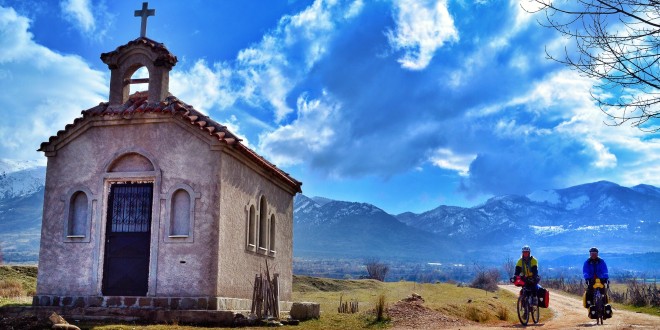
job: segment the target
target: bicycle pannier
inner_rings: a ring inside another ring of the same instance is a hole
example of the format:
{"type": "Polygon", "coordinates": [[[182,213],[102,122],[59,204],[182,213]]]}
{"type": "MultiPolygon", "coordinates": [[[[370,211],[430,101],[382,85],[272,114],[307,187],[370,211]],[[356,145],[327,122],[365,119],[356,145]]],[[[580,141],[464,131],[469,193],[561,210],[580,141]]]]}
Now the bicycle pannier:
{"type": "Polygon", "coordinates": [[[549,291],[544,288],[539,288],[537,292],[538,295],[539,307],[544,308],[548,308],[549,304],[549,291]]]}

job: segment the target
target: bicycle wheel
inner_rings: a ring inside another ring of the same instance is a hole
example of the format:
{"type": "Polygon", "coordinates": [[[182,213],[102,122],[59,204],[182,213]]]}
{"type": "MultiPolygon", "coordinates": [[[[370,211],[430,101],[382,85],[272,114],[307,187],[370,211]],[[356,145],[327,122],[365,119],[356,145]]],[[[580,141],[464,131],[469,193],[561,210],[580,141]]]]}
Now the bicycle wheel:
{"type": "Polygon", "coordinates": [[[532,317],[533,323],[536,324],[539,322],[540,316],[540,309],[538,305],[539,304],[532,304],[534,303],[530,304],[530,313],[532,317]]]}
{"type": "Polygon", "coordinates": [[[527,302],[524,295],[520,295],[517,302],[517,313],[520,323],[525,326],[528,324],[529,316],[527,302]]]}
{"type": "Polygon", "coordinates": [[[594,301],[596,305],[596,309],[597,317],[596,316],[597,326],[598,324],[602,325],[603,324],[604,304],[603,306],[602,296],[598,290],[594,295],[594,301]]]}

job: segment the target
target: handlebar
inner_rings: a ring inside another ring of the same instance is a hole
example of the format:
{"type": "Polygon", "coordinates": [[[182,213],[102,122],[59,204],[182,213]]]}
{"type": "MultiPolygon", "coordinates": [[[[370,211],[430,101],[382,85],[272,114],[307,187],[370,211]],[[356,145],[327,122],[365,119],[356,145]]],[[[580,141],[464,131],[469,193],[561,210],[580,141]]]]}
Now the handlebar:
{"type": "Polygon", "coordinates": [[[524,281],[521,276],[515,276],[510,278],[510,282],[514,284],[516,286],[521,287],[519,286],[524,286],[526,283],[526,278],[524,281]]]}

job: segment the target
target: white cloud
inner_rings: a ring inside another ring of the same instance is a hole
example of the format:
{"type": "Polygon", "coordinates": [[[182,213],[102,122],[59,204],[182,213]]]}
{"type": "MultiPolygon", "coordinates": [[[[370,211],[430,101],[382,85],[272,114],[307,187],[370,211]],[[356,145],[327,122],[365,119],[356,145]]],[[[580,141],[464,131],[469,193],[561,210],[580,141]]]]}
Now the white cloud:
{"type": "Polygon", "coordinates": [[[526,54],[517,53],[511,57],[509,61],[509,66],[516,69],[521,72],[527,72],[529,69],[530,65],[529,60],[526,54]]]}
{"type": "MultiPolygon", "coordinates": [[[[530,24],[534,24],[533,15],[522,9],[520,5],[521,0],[511,0],[508,4],[507,12],[512,12],[515,16],[514,22],[512,27],[502,30],[501,34],[496,34],[480,36],[474,39],[473,43],[477,45],[485,45],[478,47],[476,51],[463,59],[462,60],[463,65],[459,67],[449,74],[447,85],[455,89],[459,89],[474,81],[476,75],[483,74],[483,68],[496,64],[500,55],[506,50],[512,47],[519,47],[520,44],[512,43],[511,39],[517,37],[520,33],[524,33],[530,24]]],[[[530,49],[535,50],[540,49],[533,44],[524,48],[523,52],[517,52],[508,60],[509,66],[526,74],[530,66],[535,65],[543,65],[546,60],[544,51],[538,51],[534,54],[530,55],[530,49]],[[533,64],[529,63],[533,60],[533,64]]]]}
{"type": "Polygon", "coordinates": [[[535,84],[525,93],[506,101],[470,110],[468,118],[480,118],[496,116],[503,116],[494,127],[494,132],[501,137],[518,137],[542,134],[548,139],[560,139],[576,141],[583,146],[582,152],[591,159],[590,163],[586,163],[582,171],[566,173],[566,185],[570,185],[599,180],[604,178],[626,186],[631,186],[643,183],[660,185],[660,139],[648,139],[648,135],[633,127],[625,126],[607,126],[608,118],[596,105],[590,94],[594,81],[568,69],[555,72],[535,84]],[[534,119],[524,122],[509,118],[507,112],[513,109],[530,113],[534,119]]]}
{"type": "Polygon", "coordinates": [[[436,166],[441,168],[450,170],[457,171],[459,175],[464,177],[469,174],[469,169],[470,163],[476,159],[476,155],[465,155],[455,154],[452,150],[445,148],[439,148],[434,151],[430,157],[430,161],[436,166]]]}
{"type": "Polygon", "coordinates": [[[293,111],[287,104],[286,99],[289,93],[305,76],[311,69],[326,53],[326,46],[333,36],[337,22],[356,17],[362,7],[362,1],[355,1],[343,6],[334,1],[327,2],[318,0],[297,15],[283,17],[275,30],[265,35],[261,41],[252,47],[242,50],[237,57],[236,75],[242,80],[244,85],[239,92],[241,97],[253,105],[268,104],[273,107],[276,121],[280,121],[293,111]]]}
{"type": "Polygon", "coordinates": [[[100,41],[107,35],[108,29],[113,23],[115,18],[115,14],[110,13],[107,9],[104,2],[93,3],[89,0],[60,0],[60,7],[63,19],[71,24],[84,37],[91,40],[100,41]]]}
{"type": "Polygon", "coordinates": [[[94,31],[96,27],[95,20],[90,7],[90,2],[87,0],[64,0],[59,3],[65,19],[72,23],[85,33],[90,33],[94,31]]]}
{"type": "Polygon", "coordinates": [[[13,9],[0,7],[0,71],[4,78],[0,80],[0,102],[3,106],[1,111],[4,120],[0,122],[0,157],[15,159],[38,159],[42,157],[36,150],[42,142],[79,116],[81,110],[90,108],[107,99],[108,88],[107,77],[104,73],[91,69],[87,63],[77,56],[59,54],[34,42],[28,30],[30,20],[17,14],[13,9]]]}
{"type": "Polygon", "coordinates": [[[417,0],[402,0],[395,1],[396,25],[395,31],[388,31],[387,35],[392,48],[404,51],[404,55],[398,60],[404,68],[414,70],[421,70],[427,67],[432,59],[436,50],[443,46],[445,42],[458,41],[459,37],[452,18],[448,10],[446,0],[421,1],[417,0]]]}
{"type": "Polygon", "coordinates": [[[226,63],[215,63],[211,69],[204,60],[198,60],[188,71],[176,70],[171,71],[170,86],[171,93],[180,99],[191,105],[197,110],[207,114],[214,107],[226,108],[232,106],[237,97],[236,92],[232,90],[231,81],[232,74],[231,70],[226,63]]]}
{"type": "Polygon", "coordinates": [[[268,159],[281,166],[300,164],[306,160],[310,155],[324,152],[326,148],[338,138],[335,129],[341,126],[340,104],[325,93],[321,99],[308,100],[304,95],[298,98],[297,103],[298,118],[290,124],[279,127],[273,131],[262,134],[259,139],[259,149],[268,159]]]}
{"type": "Polygon", "coordinates": [[[617,163],[617,159],[615,155],[611,153],[607,147],[602,143],[592,138],[590,138],[585,141],[592,147],[592,149],[595,154],[595,159],[592,163],[595,167],[600,168],[612,168],[616,167],[617,163]]]}
{"type": "Polygon", "coordinates": [[[530,24],[534,24],[536,23],[534,19],[535,13],[539,11],[543,5],[536,1],[524,0],[510,0],[509,7],[514,8],[515,18],[515,24],[512,30],[518,31],[524,28],[530,24]]]}
{"type": "Polygon", "coordinates": [[[589,93],[590,88],[595,81],[581,76],[575,72],[570,70],[561,70],[549,75],[546,79],[536,82],[528,89],[520,89],[521,94],[505,102],[490,104],[473,109],[471,109],[467,112],[470,117],[477,117],[488,116],[502,111],[511,107],[521,106],[525,106],[527,110],[548,117],[565,117],[567,112],[572,115],[570,116],[583,114],[585,110],[596,110],[597,114],[603,114],[597,110],[589,93]]]}

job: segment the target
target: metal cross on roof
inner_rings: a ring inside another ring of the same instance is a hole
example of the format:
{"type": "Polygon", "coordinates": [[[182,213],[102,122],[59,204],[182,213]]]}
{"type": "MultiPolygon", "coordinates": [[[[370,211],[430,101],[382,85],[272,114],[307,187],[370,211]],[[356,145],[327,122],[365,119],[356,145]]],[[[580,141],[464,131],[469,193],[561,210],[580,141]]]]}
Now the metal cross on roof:
{"type": "Polygon", "coordinates": [[[136,17],[141,17],[141,31],[140,35],[141,37],[145,37],[146,36],[146,32],[147,18],[150,16],[155,16],[155,9],[148,9],[148,2],[143,2],[142,5],[142,9],[140,10],[135,10],[134,15],[136,17]]]}

